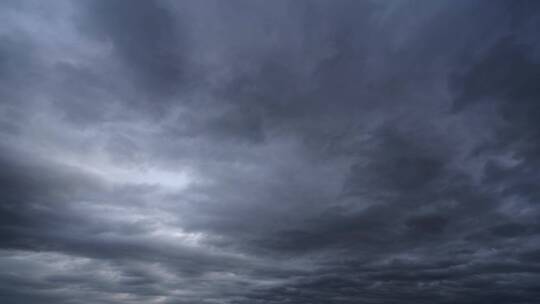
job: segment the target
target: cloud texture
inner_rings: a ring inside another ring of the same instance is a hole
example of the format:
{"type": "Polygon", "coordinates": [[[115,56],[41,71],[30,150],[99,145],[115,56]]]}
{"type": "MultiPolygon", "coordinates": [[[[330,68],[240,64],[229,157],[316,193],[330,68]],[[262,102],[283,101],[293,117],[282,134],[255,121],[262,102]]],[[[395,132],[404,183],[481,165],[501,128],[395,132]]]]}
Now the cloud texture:
{"type": "Polygon", "coordinates": [[[538,1],[208,1],[160,1],[126,0],[37,1],[3,1],[0,8],[0,303],[13,304],[161,303],[166,304],[221,303],[225,304],[410,303],[531,304],[540,302],[540,62],[540,6],[538,1]]]}

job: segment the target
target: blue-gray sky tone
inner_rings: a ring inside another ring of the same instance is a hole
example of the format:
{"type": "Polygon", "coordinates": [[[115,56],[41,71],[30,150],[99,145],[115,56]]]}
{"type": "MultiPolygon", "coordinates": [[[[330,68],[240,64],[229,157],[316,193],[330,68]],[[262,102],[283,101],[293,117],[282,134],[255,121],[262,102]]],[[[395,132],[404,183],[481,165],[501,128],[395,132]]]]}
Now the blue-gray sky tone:
{"type": "Polygon", "coordinates": [[[0,303],[7,304],[205,304],[390,304],[531,304],[540,302],[540,1],[506,1],[254,0],[148,1],[144,0],[0,1],[0,303]]]}

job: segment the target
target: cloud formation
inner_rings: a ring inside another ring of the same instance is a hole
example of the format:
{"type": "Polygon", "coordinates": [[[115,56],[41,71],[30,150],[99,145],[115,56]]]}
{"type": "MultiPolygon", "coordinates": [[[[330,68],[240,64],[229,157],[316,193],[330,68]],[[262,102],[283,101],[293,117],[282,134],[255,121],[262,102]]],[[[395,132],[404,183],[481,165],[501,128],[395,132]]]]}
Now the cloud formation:
{"type": "Polygon", "coordinates": [[[540,7],[536,1],[292,1],[172,1],[94,0],[46,2],[27,0],[0,3],[0,303],[26,303],[165,303],[277,304],[282,303],[505,303],[528,304],[540,301],[540,121],[540,44],[536,34],[540,23],[540,7]]]}

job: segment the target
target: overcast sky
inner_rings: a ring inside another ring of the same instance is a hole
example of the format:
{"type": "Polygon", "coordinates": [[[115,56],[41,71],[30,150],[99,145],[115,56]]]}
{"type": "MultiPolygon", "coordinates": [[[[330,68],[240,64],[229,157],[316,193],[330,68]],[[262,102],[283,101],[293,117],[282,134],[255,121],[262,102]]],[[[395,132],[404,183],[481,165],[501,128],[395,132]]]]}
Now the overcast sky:
{"type": "Polygon", "coordinates": [[[255,0],[149,1],[121,0],[35,1],[3,0],[0,5],[0,304],[200,304],[338,304],[420,304],[540,304],[540,13],[540,1],[380,1],[255,0]]]}

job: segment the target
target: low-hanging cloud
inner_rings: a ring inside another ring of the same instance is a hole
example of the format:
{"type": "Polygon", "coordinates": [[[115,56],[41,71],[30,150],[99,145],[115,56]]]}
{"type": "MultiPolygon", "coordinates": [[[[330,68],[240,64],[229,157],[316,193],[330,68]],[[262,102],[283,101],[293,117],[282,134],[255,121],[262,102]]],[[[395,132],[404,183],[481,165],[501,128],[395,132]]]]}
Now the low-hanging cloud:
{"type": "Polygon", "coordinates": [[[163,1],[93,0],[44,2],[27,0],[0,3],[0,299],[1,303],[112,303],[262,303],[537,303],[540,299],[540,200],[539,46],[536,30],[540,24],[540,10],[535,1],[246,1],[163,1]]]}

